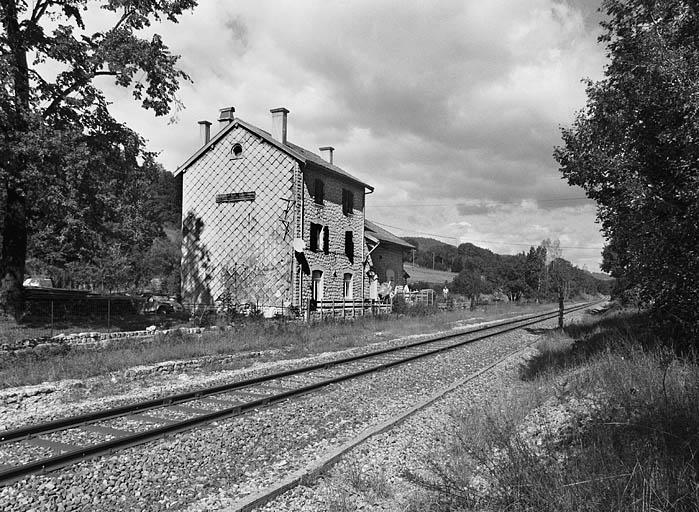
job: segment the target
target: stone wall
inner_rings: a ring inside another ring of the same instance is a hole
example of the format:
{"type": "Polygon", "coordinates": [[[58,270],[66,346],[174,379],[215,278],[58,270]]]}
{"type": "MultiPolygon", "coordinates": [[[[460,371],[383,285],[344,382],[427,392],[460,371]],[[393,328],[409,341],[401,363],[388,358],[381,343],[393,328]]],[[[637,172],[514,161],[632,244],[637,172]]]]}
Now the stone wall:
{"type": "Polygon", "coordinates": [[[380,283],[388,282],[388,271],[392,270],[394,274],[393,285],[406,285],[406,280],[404,277],[404,270],[402,257],[403,249],[399,246],[382,241],[377,248],[373,251],[371,255],[374,271],[377,273],[380,283]]]}
{"type": "MultiPolygon", "coordinates": [[[[362,263],[364,252],[364,187],[349,180],[345,180],[314,166],[310,166],[304,170],[304,185],[303,190],[304,212],[303,238],[306,243],[306,256],[311,272],[318,270],[323,271],[323,300],[343,300],[343,280],[345,272],[353,275],[353,300],[363,300],[363,279],[362,263]],[[329,227],[329,254],[324,254],[322,244],[317,251],[310,251],[311,223],[329,227]],[[354,193],[354,211],[346,216],[342,208],[343,188],[354,193]],[[354,244],[354,261],[352,264],[345,254],[345,231],[352,231],[354,244]],[[324,200],[322,205],[314,203],[314,182],[318,178],[324,181],[324,200]]],[[[311,276],[304,275],[302,288],[304,305],[311,295],[311,276]]]]}
{"type": "Polygon", "coordinates": [[[285,153],[244,128],[236,126],[187,169],[183,176],[183,215],[182,286],[183,302],[189,306],[193,304],[220,304],[225,298],[232,303],[253,303],[263,307],[289,305],[292,300],[292,247],[297,214],[294,193],[294,178],[300,169],[297,161],[285,153]],[[255,192],[253,201],[217,202],[216,195],[255,192]],[[242,144],[242,153],[236,156],[232,150],[235,143],[242,144]]]}

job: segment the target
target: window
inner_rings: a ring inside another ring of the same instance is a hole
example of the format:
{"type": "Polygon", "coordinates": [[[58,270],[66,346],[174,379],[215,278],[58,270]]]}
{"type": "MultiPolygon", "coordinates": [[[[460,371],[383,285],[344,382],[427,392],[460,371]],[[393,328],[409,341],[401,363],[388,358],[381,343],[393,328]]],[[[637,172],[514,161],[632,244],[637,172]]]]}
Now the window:
{"type": "Polygon", "coordinates": [[[241,144],[240,143],[236,143],[232,146],[231,153],[231,158],[236,159],[237,159],[242,157],[243,149],[241,144]]]}
{"type": "Polygon", "coordinates": [[[325,255],[329,254],[329,237],[330,239],[329,232],[329,228],[330,227],[326,226],[323,229],[323,251],[325,255]]]}
{"type": "Polygon", "coordinates": [[[353,281],[351,273],[345,273],[343,277],[343,293],[344,299],[353,299],[353,281]]]}
{"type": "Polygon", "coordinates": [[[349,260],[353,264],[354,262],[354,252],[353,231],[345,231],[345,254],[349,260]]]}
{"type": "Polygon", "coordinates": [[[314,202],[317,204],[324,204],[324,182],[320,179],[315,179],[314,184],[314,202]]]}
{"type": "Polygon", "coordinates": [[[318,251],[320,246],[320,242],[322,230],[322,226],[318,224],[312,223],[310,225],[310,232],[309,249],[312,251],[318,251]]]}
{"type": "Polygon", "coordinates": [[[323,299],[323,272],[315,269],[312,273],[311,293],[312,297],[311,298],[316,301],[319,301],[323,299]]]}
{"type": "Polygon", "coordinates": [[[342,197],[343,205],[343,214],[346,215],[353,213],[354,207],[354,197],[353,192],[349,191],[350,190],[343,189],[343,199],[342,197]]]}

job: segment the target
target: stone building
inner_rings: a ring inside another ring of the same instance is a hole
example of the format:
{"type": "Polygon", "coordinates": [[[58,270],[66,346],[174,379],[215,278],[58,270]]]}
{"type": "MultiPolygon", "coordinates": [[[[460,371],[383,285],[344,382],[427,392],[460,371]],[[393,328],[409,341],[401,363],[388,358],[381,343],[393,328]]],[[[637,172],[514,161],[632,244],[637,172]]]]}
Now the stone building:
{"type": "Polygon", "coordinates": [[[365,259],[364,226],[365,193],[374,189],[334,164],[333,147],[320,148],[322,157],[287,140],[288,109],[282,108],[272,109],[271,134],[234,116],[235,108],[220,109],[218,130],[212,137],[210,121],[200,121],[201,147],[176,172],[182,183],[182,294],[185,305],[216,305],[252,303],[268,310],[279,311],[290,306],[302,308],[310,297],[320,300],[365,299],[370,284],[364,266],[365,259]]]}
{"type": "Polygon", "coordinates": [[[416,248],[412,245],[365,218],[365,237],[372,270],[375,274],[379,283],[390,283],[394,287],[398,285],[403,287],[407,282],[406,278],[409,277],[404,269],[403,262],[403,252],[416,248]]]}

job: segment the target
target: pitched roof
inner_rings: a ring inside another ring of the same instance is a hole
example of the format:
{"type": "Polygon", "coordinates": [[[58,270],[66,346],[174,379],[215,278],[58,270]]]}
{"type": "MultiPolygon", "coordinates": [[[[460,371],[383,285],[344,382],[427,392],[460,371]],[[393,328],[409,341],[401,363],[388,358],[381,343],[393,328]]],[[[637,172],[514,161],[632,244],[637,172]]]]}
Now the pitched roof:
{"type": "Polygon", "coordinates": [[[362,185],[367,188],[373,191],[375,188],[357,179],[339,167],[329,163],[320,156],[302,147],[287,141],[287,146],[288,146],[302,155],[309,161],[318,166],[322,167],[323,169],[332,173],[348,179],[362,185]]]}
{"type": "Polygon", "coordinates": [[[365,237],[367,234],[371,235],[382,242],[392,243],[408,249],[415,249],[415,247],[404,240],[398,237],[367,219],[365,219],[365,237]]]}
{"type": "Polygon", "coordinates": [[[318,155],[304,148],[290,142],[285,144],[275,139],[267,132],[236,117],[233,122],[230,123],[211,138],[209,142],[200,148],[186,161],[175,170],[175,175],[182,173],[196,161],[236,126],[240,126],[255,134],[267,142],[288,154],[300,162],[304,164],[310,163],[321,168],[326,171],[354,182],[367,188],[373,191],[374,188],[351,175],[342,169],[326,161],[318,155]]]}

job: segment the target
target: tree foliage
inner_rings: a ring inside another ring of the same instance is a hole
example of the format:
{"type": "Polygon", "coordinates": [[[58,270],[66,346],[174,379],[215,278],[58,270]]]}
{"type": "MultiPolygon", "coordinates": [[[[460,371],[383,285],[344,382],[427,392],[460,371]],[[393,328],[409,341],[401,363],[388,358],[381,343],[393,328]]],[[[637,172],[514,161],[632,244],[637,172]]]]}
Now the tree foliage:
{"type": "Polygon", "coordinates": [[[610,61],[600,82],[587,81],[587,106],[578,115],[572,127],[562,131],[563,145],[555,149],[554,155],[570,184],[581,186],[598,204],[598,218],[608,242],[603,254],[603,267],[639,294],[640,298],[665,318],[671,318],[690,334],[696,332],[699,321],[699,251],[699,69],[699,8],[696,2],[684,0],[605,0],[601,7],[607,16],[601,41],[606,44],[610,61]]]}
{"type": "MultiPolygon", "coordinates": [[[[181,13],[196,6],[196,0],[143,1],[121,0],[94,0],[0,0],[0,77],[4,86],[0,89],[0,154],[2,242],[0,257],[1,302],[14,310],[21,301],[21,286],[29,244],[44,254],[54,250],[55,258],[78,261],[105,240],[104,231],[120,232],[115,238],[128,241],[140,249],[154,229],[135,225],[144,219],[135,212],[145,206],[136,196],[139,180],[125,182],[144,169],[133,161],[143,150],[141,140],[111,117],[99,81],[112,77],[117,85],[130,89],[136,101],[159,116],[169,113],[181,80],[189,77],[176,67],[178,56],[172,55],[160,36],[152,33],[151,24],[165,20],[176,22],[181,13]],[[65,211],[66,216],[56,222],[62,235],[49,234],[47,216],[61,217],[65,211]],[[103,12],[99,18],[91,17],[93,26],[87,27],[85,13],[103,12]],[[110,187],[119,189],[110,194],[101,194],[110,187]],[[95,219],[105,220],[104,226],[97,226],[95,219]],[[87,197],[96,201],[86,206],[87,197]]],[[[123,253],[119,244],[114,250],[123,253]]]]}
{"type": "MultiPolygon", "coordinates": [[[[558,290],[562,291],[566,300],[585,295],[610,294],[614,282],[598,279],[590,273],[574,266],[562,257],[559,241],[544,240],[538,247],[530,247],[529,251],[513,255],[501,255],[466,242],[456,247],[433,239],[417,238],[405,238],[416,247],[416,263],[431,269],[433,253],[435,258],[435,267],[438,268],[440,261],[450,260],[452,272],[458,269],[458,274],[449,287],[455,292],[477,300],[480,294],[502,293],[510,300],[550,301],[558,297],[558,290]]],[[[434,289],[441,293],[441,284],[434,289]]]]}

